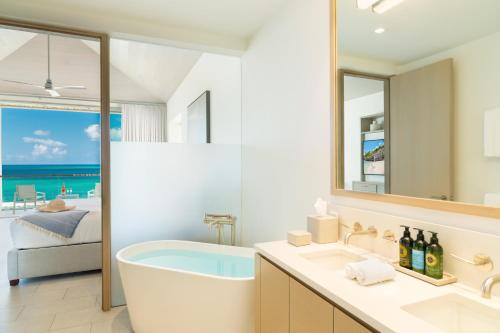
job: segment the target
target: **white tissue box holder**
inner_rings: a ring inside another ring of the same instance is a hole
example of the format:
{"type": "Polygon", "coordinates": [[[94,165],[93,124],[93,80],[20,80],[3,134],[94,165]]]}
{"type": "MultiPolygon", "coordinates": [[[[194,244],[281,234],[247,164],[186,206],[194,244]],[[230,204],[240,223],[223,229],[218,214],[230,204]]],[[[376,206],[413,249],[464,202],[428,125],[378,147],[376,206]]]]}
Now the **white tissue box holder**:
{"type": "Polygon", "coordinates": [[[334,243],[338,241],[339,228],[338,227],[338,217],[330,215],[321,216],[315,215],[311,215],[307,217],[307,229],[312,235],[312,240],[313,242],[322,244],[327,243],[334,243]]]}
{"type": "Polygon", "coordinates": [[[295,246],[303,246],[311,244],[312,237],[310,232],[299,230],[295,230],[293,231],[289,231],[287,237],[289,243],[295,246]]]}

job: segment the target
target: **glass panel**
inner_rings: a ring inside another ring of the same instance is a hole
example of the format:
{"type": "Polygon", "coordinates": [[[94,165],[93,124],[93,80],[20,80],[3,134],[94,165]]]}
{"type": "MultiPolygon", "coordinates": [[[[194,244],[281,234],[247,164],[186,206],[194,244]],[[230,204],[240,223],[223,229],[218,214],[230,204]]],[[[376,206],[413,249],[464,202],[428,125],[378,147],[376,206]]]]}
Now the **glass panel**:
{"type": "MultiPolygon", "coordinates": [[[[112,135],[121,131],[121,140],[111,143],[112,270],[112,305],[117,306],[125,303],[120,274],[115,257],[119,250],[132,244],[154,240],[187,240],[213,243],[218,241],[215,227],[211,229],[204,222],[205,213],[228,214],[236,218],[235,241],[240,243],[238,219],[241,212],[241,66],[239,58],[183,49],[112,39],[111,44],[111,80],[112,110],[121,113],[121,127],[111,119],[112,135]]],[[[231,228],[226,226],[220,242],[231,244],[231,228]]]]}

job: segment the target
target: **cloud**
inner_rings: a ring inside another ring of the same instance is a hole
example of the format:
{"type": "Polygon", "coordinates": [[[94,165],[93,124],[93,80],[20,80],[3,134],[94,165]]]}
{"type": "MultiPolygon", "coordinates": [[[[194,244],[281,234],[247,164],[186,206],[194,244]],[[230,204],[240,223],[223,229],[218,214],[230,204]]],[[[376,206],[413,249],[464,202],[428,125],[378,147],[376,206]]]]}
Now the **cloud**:
{"type": "Polygon", "coordinates": [[[23,142],[29,144],[33,144],[33,146],[31,154],[33,158],[38,158],[42,157],[45,158],[50,159],[54,157],[60,157],[67,154],[66,143],[48,138],[44,139],[40,138],[27,137],[23,137],[23,142]]]}
{"type": "Polygon", "coordinates": [[[45,145],[41,144],[35,144],[33,147],[32,154],[34,157],[45,156],[49,153],[49,147],[45,145]]]}
{"type": "Polygon", "coordinates": [[[92,124],[84,129],[85,134],[88,136],[91,141],[98,141],[100,138],[100,128],[98,124],[92,124]]]}
{"type": "Polygon", "coordinates": [[[121,141],[122,136],[122,132],[121,128],[111,128],[110,131],[110,137],[111,141],[121,141]]]}
{"type": "Polygon", "coordinates": [[[52,148],[51,152],[53,155],[60,156],[65,155],[67,154],[67,150],[63,148],[57,147],[53,147],[55,148],[52,148]]]}
{"type": "Polygon", "coordinates": [[[26,143],[33,144],[38,144],[43,145],[49,147],[64,147],[67,145],[66,144],[60,141],[58,141],[50,139],[45,139],[29,137],[23,137],[23,141],[26,143]]]}
{"type": "Polygon", "coordinates": [[[46,130],[44,130],[38,129],[33,132],[34,135],[39,136],[48,136],[50,135],[50,131],[46,130]]]}

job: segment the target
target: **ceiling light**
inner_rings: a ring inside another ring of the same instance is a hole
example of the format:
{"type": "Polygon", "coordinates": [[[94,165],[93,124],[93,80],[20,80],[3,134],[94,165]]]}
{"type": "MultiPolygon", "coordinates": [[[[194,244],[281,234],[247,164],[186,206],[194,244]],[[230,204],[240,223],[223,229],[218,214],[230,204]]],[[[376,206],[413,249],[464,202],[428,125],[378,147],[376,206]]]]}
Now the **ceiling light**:
{"type": "Polygon", "coordinates": [[[381,34],[385,32],[385,29],[383,28],[378,28],[373,31],[377,34],[381,34]]]}
{"type": "Polygon", "coordinates": [[[382,0],[373,6],[373,11],[378,14],[381,14],[386,12],[387,11],[403,2],[405,0],[382,0]]]}
{"type": "Polygon", "coordinates": [[[369,8],[379,1],[380,0],[357,0],[357,8],[360,9],[367,9],[369,8]]]}

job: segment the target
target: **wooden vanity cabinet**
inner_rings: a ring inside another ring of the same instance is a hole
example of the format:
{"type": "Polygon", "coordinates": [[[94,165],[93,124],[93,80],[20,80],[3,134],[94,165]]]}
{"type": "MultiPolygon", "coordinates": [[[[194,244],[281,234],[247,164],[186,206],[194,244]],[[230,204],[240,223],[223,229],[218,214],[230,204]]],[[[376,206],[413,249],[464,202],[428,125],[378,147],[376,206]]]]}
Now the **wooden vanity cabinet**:
{"type": "Polygon", "coordinates": [[[329,303],[296,280],[290,277],[290,333],[309,333],[313,332],[318,333],[330,333],[334,332],[334,307],[329,303]]]}
{"type": "Polygon", "coordinates": [[[370,333],[372,332],[362,325],[350,317],[342,311],[336,308],[334,310],[334,333],[370,333]]]}
{"type": "Polygon", "coordinates": [[[260,255],[256,255],[256,326],[255,333],[371,333],[371,331],[343,311],[311,289],[260,255]]]}
{"type": "Polygon", "coordinates": [[[260,333],[289,333],[289,306],[290,302],[289,285],[290,276],[263,258],[260,262],[260,333]]]}

